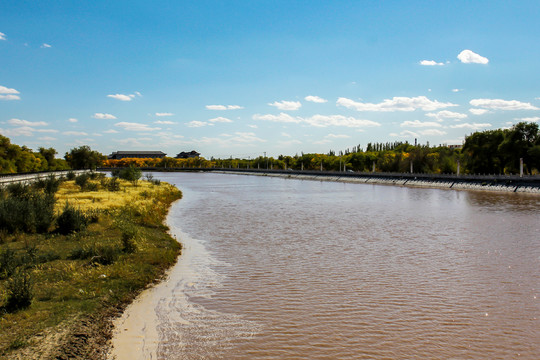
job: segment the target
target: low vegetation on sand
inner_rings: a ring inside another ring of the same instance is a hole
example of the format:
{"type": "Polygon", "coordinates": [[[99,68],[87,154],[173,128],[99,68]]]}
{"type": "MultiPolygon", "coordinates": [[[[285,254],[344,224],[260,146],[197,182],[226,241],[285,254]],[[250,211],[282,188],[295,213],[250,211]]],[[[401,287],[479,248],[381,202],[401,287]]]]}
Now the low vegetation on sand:
{"type": "Polygon", "coordinates": [[[62,181],[52,178],[28,186],[15,184],[0,189],[0,358],[27,359],[96,359],[105,358],[104,349],[112,329],[111,318],[117,314],[143,289],[163,276],[165,270],[174,263],[181,250],[180,244],[168,234],[168,229],[163,223],[171,202],[181,197],[181,192],[171,185],[148,178],[148,182],[115,178],[106,178],[101,174],[92,173],[62,181]]]}

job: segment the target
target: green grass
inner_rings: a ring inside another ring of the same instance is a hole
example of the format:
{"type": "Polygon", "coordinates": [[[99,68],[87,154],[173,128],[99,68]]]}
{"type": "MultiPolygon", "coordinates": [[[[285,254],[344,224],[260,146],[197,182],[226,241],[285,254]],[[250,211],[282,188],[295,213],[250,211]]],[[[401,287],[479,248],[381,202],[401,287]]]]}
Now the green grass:
{"type": "Polygon", "coordinates": [[[170,204],[181,197],[180,191],[164,182],[158,185],[142,181],[136,186],[129,182],[121,182],[120,191],[110,192],[104,188],[89,192],[84,191],[72,181],[65,181],[57,194],[56,210],[58,215],[67,203],[84,212],[91,212],[96,220],[80,231],[63,235],[52,227],[47,233],[1,233],[0,253],[9,249],[13,252],[18,266],[30,274],[33,298],[30,307],[16,311],[9,311],[4,307],[6,302],[6,288],[9,276],[0,277],[0,358],[12,356],[22,349],[39,346],[36,335],[62,328],[73,321],[101,312],[105,313],[108,309],[130,301],[143,289],[161,277],[166,269],[173,265],[181,250],[181,245],[167,233],[168,229],[163,223],[170,204]]]}

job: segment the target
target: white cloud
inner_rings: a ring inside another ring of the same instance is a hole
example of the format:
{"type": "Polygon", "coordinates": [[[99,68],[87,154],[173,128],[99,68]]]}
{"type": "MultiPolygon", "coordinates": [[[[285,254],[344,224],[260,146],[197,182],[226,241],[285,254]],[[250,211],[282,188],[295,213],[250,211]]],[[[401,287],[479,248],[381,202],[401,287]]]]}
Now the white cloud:
{"type": "Polygon", "coordinates": [[[103,131],[103,133],[110,134],[118,133],[118,131],[113,129],[108,129],[110,130],[103,131]]]}
{"type": "Polygon", "coordinates": [[[255,133],[249,132],[235,132],[235,136],[231,137],[231,141],[236,142],[248,143],[257,142],[265,142],[267,141],[257,137],[255,133]]]}
{"type": "Polygon", "coordinates": [[[244,107],[237,105],[206,105],[206,109],[211,110],[234,110],[243,109],[244,107]]]}
{"type": "Polygon", "coordinates": [[[160,121],[156,121],[153,123],[165,125],[170,125],[177,124],[176,122],[170,121],[164,121],[158,120],[160,121]]]}
{"type": "Polygon", "coordinates": [[[206,126],[213,125],[206,122],[198,121],[192,121],[185,124],[189,127],[197,128],[198,127],[202,127],[206,126]]]}
{"type": "Polygon", "coordinates": [[[487,128],[493,126],[489,123],[460,123],[462,124],[458,124],[450,126],[451,128],[462,129],[466,128],[467,129],[475,130],[479,130],[487,128]]]}
{"type": "Polygon", "coordinates": [[[277,122],[292,123],[299,123],[303,120],[299,119],[301,118],[293,117],[285,113],[280,113],[279,115],[275,115],[269,114],[264,115],[256,114],[251,117],[255,120],[260,120],[277,122]]]}
{"type": "Polygon", "coordinates": [[[41,47],[42,48],[50,48],[53,46],[49,45],[51,44],[43,43],[41,47]]]}
{"type": "Polygon", "coordinates": [[[472,108],[468,111],[475,115],[482,115],[488,113],[490,113],[490,111],[486,109],[482,109],[472,108]]]}
{"type": "Polygon", "coordinates": [[[55,138],[46,136],[44,137],[39,137],[38,140],[44,141],[48,142],[58,140],[55,138]]]}
{"type": "Polygon", "coordinates": [[[0,100],[7,100],[5,101],[14,100],[20,100],[20,97],[15,94],[19,94],[20,93],[16,90],[12,88],[8,88],[4,86],[0,86],[0,100]]]}
{"type": "Polygon", "coordinates": [[[464,50],[458,54],[457,58],[463,63],[471,63],[486,64],[490,61],[488,59],[470,50],[465,49],[467,50],[464,50]]]}
{"type": "Polygon", "coordinates": [[[251,128],[256,129],[258,128],[258,126],[253,124],[248,124],[247,126],[251,128]]]}
{"type": "Polygon", "coordinates": [[[351,138],[351,136],[343,134],[329,134],[325,136],[325,138],[334,139],[347,138],[351,138]]]}
{"type": "Polygon", "coordinates": [[[93,116],[93,118],[98,119],[117,119],[115,115],[104,113],[95,113],[93,116]]]}
{"type": "Polygon", "coordinates": [[[21,127],[9,129],[4,129],[0,128],[0,134],[1,134],[8,137],[23,136],[32,136],[35,129],[31,127],[25,126],[21,127]]]}
{"type": "Polygon", "coordinates": [[[318,96],[309,95],[304,98],[307,101],[317,103],[326,103],[327,101],[327,100],[322,98],[318,96]]]}
{"type": "Polygon", "coordinates": [[[415,121],[405,121],[399,126],[404,127],[413,127],[417,128],[424,127],[439,127],[443,126],[439,123],[437,122],[422,122],[418,120],[413,120],[415,121]]]}
{"type": "Polygon", "coordinates": [[[474,99],[469,102],[471,106],[479,107],[481,108],[495,110],[540,110],[540,109],[534,106],[529,103],[522,102],[515,100],[490,99],[489,99],[474,99]]]}
{"type": "Polygon", "coordinates": [[[458,105],[450,103],[443,103],[436,100],[431,100],[424,96],[419,96],[417,97],[394,97],[391,99],[386,99],[382,102],[377,104],[357,102],[353,100],[345,98],[339,98],[337,101],[337,105],[343,106],[347,108],[351,108],[360,111],[379,111],[383,112],[404,111],[414,111],[418,109],[421,109],[425,111],[434,111],[439,109],[458,105]]]}
{"type": "Polygon", "coordinates": [[[460,89],[455,88],[455,89],[450,90],[453,92],[459,92],[462,90],[460,89]]]}
{"type": "Polygon", "coordinates": [[[84,132],[72,131],[66,131],[61,133],[64,135],[69,136],[87,136],[88,134],[84,132]]]}
{"type": "Polygon", "coordinates": [[[379,123],[369,120],[358,119],[353,117],[348,117],[340,115],[315,115],[308,118],[304,118],[302,121],[310,125],[318,127],[336,126],[353,127],[365,127],[382,126],[379,123]]]}
{"type": "Polygon", "coordinates": [[[419,131],[420,134],[424,136],[440,136],[448,134],[445,131],[437,129],[425,129],[427,130],[423,130],[419,131]]]}
{"type": "Polygon", "coordinates": [[[296,101],[286,101],[284,100],[280,102],[276,101],[273,103],[268,103],[268,105],[273,106],[279,109],[280,110],[289,111],[293,111],[297,110],[302,106],[300,102],[296,101]]]}
{"type": "Polygon", "coordinates": [[[53,129],[37,129],[34,131],[41,133],[57,133],[60,131],[53,129]]]}
{"type": "Polygon", "coordinates": [[[19,91],[16,90],[12,88],[8,88],[4,86],[0,86],[0,94],[19,94],[19,91]]]}
{"type": "Polygon", "coordinates": [[[444,63],[433,61],[435,60],[422,60],[421,62],[420,60],[420,65],[427,66],[443,66],[444,64],[444,63]]]}
{"type": "Polygon", "coordinates": [[[74,118],[69,118],[68,121],[72,123],[74,123],[78,122],[78,119],[74,118]]]}
{"type": "Polygon", "coordinates": [[[107,97],[115,99],[122,101],[131,101],[135,96],[136,95],[130,94],[131,95],[119,94],[109,94],[111,95],[107,95],[107,97]]]}
{"type": "Polygon", "coordinates": [[[214,123],[220,122],[218,123],[229,123],[233,122],[233,121],[227,118],[223,117],[216,117],[218,118],[213,118],[208,121],[214,123]]]}
{"type": "Polygon", "coordinates": [[[291,135],[288,133],[282,132],[281,135],[285,137],[289,137],[290,139],[291,135]]]}
{"type": "Polygon", "coordinates": [[[290,139],[292,140],[282,140],[278,141],[278,144],[282,146],[288,146],[301,144],[303,143],[299,140],[295,139],[290,139]]]}
{"type": "Polygon", "coordinates": [[[8,101],[13,100],[20,100],[20,97],[17,95],[13,95],[9,94],[11,95],[0,95],[0,100],[4,100],[8,101]]]}
{"type": "Polygon", "coordinates": [[[42,126],[46,126],[49,124],[47,123],[42,121],[34,122],[14,118],[7,121],[10,125],[17,126],[27,126],[31,127],[42,126]]]}
{"type": "Polygon", "coordinates": [[[150,131],[161,130],[161,128],[152,128],[147,124],[138,123],[124,122],[120,122],[115,124],[115,126],[123,128],[124,130],[141,132],[150,131]]]}
{"type": "Polygon", "coordinates": [[[443,110],[436,113],[427,113],[426,116],[434,118],[438,120],[439,121],[443,121],[443,119],[463,119],[469,117],[465,114],[456,112],[449,111],[447,110],[443,110]]]}
{"type": "Polygon", "coordinates": [[[6,40],[7,39],[5,34],[1,32],[0,33],[0,40],[6,40]]]}
{"type": "Polygon", "coordinates": [[[155,113],[155,116],[162,117],[171,116],[175,115],[173,113],[165,112],[161,113],[155,113]]]}
{"type": "Polygon", "coordinates": [[[420,135],[416,133],[408,130],[406,130],[399,133],[392,133],[388,134],[392,137],[408,138],[412,138],[417,137],[420,135]]]}
{"type": "Polygon", "coordinates": [[[531,122],[536,122],[540,121],[540,117],[525,117],[521,118],[515,118],[514,120],[520,121],[531,122]]]}

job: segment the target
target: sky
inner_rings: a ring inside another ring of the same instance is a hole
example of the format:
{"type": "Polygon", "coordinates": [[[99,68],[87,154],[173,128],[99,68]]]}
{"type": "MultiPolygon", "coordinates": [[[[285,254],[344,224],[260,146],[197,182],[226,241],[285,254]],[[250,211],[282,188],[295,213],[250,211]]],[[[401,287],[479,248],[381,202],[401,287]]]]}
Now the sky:
{"type": "Polygon", "coordinates": [[[291,0],[185,1],[0,1],[0,133],[16,144],[31,148],[54,147],[61,157],[70,149],[85,145],[106,155],[118,150],[160,150],[172,157],[182,151],[196,150],[206,158],[274,156],[338,151],[373,142],[416,141],[421,144],[462,144],[466,135],[474,132],[509,127],[520,121],[540,123],[540,1],[367,1],[295,1],[291,0]]]}

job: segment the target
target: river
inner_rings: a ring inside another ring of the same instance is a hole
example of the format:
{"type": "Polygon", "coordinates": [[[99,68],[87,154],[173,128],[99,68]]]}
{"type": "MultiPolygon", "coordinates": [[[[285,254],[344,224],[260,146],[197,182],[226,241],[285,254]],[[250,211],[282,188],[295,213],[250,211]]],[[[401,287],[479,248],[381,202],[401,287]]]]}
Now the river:
{"type": "Polygon", "coordinates": [[[172,232],[185,246],[183,254],[165,282],[147,291],[130,307],[119,321],[113,342],[116,359],[409,359],[413,358],[446,359],[540,359],[540,196],[509,193],[472,192],[330,182],[306,181],[254,176],[202,173],[154,173],[155,177],[176,185],[185,196],[171,208],[168,220],[172,232]]]}

